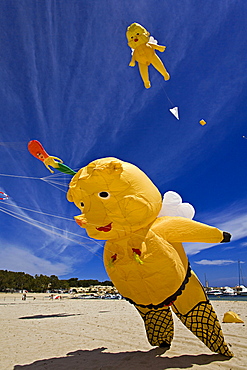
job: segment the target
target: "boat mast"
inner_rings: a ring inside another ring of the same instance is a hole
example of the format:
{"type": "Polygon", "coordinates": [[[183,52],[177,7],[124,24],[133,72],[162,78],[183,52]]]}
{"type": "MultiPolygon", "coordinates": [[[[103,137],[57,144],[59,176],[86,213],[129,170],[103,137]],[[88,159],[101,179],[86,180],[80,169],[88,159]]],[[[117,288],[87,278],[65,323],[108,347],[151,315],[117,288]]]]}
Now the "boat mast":
{"type": "Polygon", "coordinates": [[[240,282],[241,278],[240,269],[240,260],[238,260],[238,270],[239,280],[239,284],[238,284],[240,288],[240,286],[241,280],[240,282]]]}

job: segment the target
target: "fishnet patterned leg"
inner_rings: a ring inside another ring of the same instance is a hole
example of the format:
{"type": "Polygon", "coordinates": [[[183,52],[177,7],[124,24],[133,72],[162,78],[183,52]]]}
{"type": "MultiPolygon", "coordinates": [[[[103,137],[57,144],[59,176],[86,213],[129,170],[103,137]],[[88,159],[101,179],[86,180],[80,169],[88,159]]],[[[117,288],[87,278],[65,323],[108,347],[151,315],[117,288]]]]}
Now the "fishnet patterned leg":
{"type": "Polygon", "coordinates": [[[142,317],[144,321],[147,337],[150,344],[154,346],[161,346],[165,347],[165,346],[169,347],[172,341],[174,333],[174,329],[172,315],[170,308],[164,308],[155,310],[155,309],[146,309],[136,307],[142,317]]]}
{"type": "Polygon", "coordinates": [[[219,353],[228,357],[232,357],[233,353],[229,349],[224,339],[221,327],[214,310],[212,306],[209,302],[200,302],[190,311],[186,315],[181,315],[173,304],[173,310],[178,317],[186,327],[204,343],[210,350],[214,352],[219,353]]]}

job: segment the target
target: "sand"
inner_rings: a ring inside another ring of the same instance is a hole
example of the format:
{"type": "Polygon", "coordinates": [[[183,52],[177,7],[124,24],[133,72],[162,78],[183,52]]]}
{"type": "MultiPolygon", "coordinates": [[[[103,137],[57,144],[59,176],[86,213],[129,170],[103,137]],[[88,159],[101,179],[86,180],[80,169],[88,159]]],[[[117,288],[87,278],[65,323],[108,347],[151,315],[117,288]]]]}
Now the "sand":
{"type": "Polygon", "coordinates": [[[221,323],[226,340],[230,345],[235,357],[229,360],[222,356],[211,352],[208,348],[174,317],[175,325],[175,336],[170,350],[166,352],[158,348],[150,346],[146,338],[143,322],[135,308],[125,300],[90,300],[74,299],[48,300],[48,295],[36,294],[35,301],[29,293],[26,301],[21,301],[21,294],[6,294],[0,294],[0,315],[1,325],[0,348],[0,370],[19,369],[38,369],[61,370],[65,369],[106,370],[130,370],[193,369],[247,369],[247,302],[229,301],[212,301],[213,305],[221,322],[225,312],[231,310],[237,313],[246,322],[240,324],[233,323],[229,324],[221,323]]]}

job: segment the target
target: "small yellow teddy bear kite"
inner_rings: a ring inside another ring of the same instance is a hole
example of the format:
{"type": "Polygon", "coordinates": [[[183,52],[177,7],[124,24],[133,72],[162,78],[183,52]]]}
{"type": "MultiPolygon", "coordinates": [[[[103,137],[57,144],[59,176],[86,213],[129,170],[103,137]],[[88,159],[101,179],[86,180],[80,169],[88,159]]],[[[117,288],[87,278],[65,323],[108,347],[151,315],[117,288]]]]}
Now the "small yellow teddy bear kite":
{"type": "Polygon", "coordinates": [[[126,35],[128,42],[129,47],[133,50],[132,58],[128,66],[134,67],[136,61],[138,62],[139,70],[144,83],[145,88],[150,88],[151,86],[149,78],[149,74],[148,67],[151,63],[157,71],[158,70],[165,80],[169,80],[170,76],[159,57],[155,54],[155,49],[163,53],[166,48],[167,47],[156,44],[155,40],[151,41],[150,38],[150,34],[144,27],[137,23],[132,23],[127,29],[126,35]]]}

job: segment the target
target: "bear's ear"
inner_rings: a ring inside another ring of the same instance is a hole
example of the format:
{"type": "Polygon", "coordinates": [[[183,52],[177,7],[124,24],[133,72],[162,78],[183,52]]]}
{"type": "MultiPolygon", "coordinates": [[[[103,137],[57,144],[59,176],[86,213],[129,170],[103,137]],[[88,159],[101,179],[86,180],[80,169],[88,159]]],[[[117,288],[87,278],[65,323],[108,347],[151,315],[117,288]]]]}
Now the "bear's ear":
{"type": "Polygon", "coordinates": [[[88,175],[92,174],[93,170],[97,167],[96,166],[95,162],[92,162],[88,164],[86,168],[87,170],[87,174],[90,174],[88,175]]]}
{"type": "Polygon", "coordinates": [[[69,202],[73,202],[73,197],[71,189],[69,189],[67,193],[67,199],[69,202]]]}
{"type": "Polygon", "coordinates": [[[109,162],[109,163],[107,167],[107,172],[110,174],[114,174],[112,173],[119,174],[123,171],[123,167],[121,162],[116,161],[113,161],[109,162]]]}
{"type": "Polygon", "coordinates": [[[95,169],[96,169],[96,165],[95,162],[93,162],[89,163],[86,167],[82,168],[79,172],[79,174],[78,178],[81,179],[86,179],[90,177],[95,169]]]}
{"type": "Polygon", "coordinates": [[[122,162],[116,159],[110,159],[110,160],[103,162],[103,163],[99,161],[97,162],[93,162],[87,166],[87,172],[89,177],[94,171],[101,173],[100,172],[108,173],[106,174],[110,175],[119,174],[123,171],[123,167],[122,162]]]}

